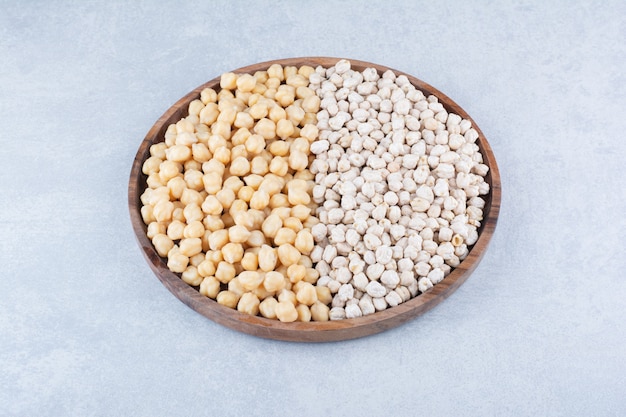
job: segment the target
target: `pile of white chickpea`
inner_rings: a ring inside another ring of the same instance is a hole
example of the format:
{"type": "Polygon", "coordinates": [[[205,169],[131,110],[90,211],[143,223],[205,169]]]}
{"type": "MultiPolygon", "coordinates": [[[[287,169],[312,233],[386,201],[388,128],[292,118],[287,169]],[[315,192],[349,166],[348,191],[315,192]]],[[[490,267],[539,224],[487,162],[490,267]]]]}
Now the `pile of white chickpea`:
{"type": "Polygon", "coordinates": [[[272,65],[266,70],[250,74],[223,73],[219,91],[207,88],[189,105],[188,116],[169,126],[163,142],[152,145],[142,170],[147,177],[147,187],[141,197],[143,219],[147,226],[147,233],[160,257],[167,258],[167,267],[204,295],[240,312],[285,321],[324,321],[360,317],[398,305],[432,288],[466,257],[476,241],[489,186],[485,179],[488,170],[476,143],[478,134],[469,121],[446,111],[435,96],[426,97],[405,78],[388,71],[380,75],[373,67],[356,72],[345,59],[328,68],[272,65]]]}

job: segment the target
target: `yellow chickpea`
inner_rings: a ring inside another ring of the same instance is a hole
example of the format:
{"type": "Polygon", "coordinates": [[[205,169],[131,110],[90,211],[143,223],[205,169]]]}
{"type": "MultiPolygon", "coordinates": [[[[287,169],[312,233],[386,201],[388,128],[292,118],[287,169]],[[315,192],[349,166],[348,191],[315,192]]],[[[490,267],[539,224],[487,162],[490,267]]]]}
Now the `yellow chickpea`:
{"type": "MultiPolygon", "coordinates": [[[[232,203],[236,198],[236,196],[233,190],[229,188],[224,188],[217,192],[215,196],[217,200],[221,205],[223,209],[229,209],[232,203]]],[[[204,212],[204,207],[203,210],[204,212]]]]}
{"type": "Polygon", "coordinates": [[[166,257],[169,251],[174,247],[174,241],[165,234],[159,233],[152,238],[152,242],[160,257],[166,257]]]}
{"type": "Polygon", "coordinates": [[[259,307],[259,311],[262,316],[269,319],[276,319],[275,309],[278,302],[274,297],[269,297],[261,301],[259,307]]]}
{"type": "Polygon", "coordinates": [[[276,124],[276,135],[280,138],[284,140],[293,135],[294,131],[294,125],[289,120],[285,119],[280,119],[276,124]]]}
{"type": "Polygon", "coordinates": [[[296,237],[296,233],[292,229],[285,227],[281,227],[277,232],[274,238],[274,244],[279,246],[283,244],[287,243],[294,244],[296,237]]]}
{"type": "Polygon", "coordinates": [[[228,234],[230,242],[238,243],[242,243],[246,242],[249,237],[251,233],[246,227],[240,225],[236,225],[228,228],[228,234]]]}
{"type": "Polygon", "coordinates": [[[261,175],[265,175],[269,170],[269,165],[267,161],[262,157],[261,156],[257,156],[252,159],[252,160],[250,164],[251,166],[250,171],[254,174],[261,175]]]}
{"type": "Polygon", "coordinates": [[[238,176],[243,176],[249,173],[250,169],[250,164],[247,158],[243,157],[244,156],[239,156],[232,161],[229,169],[231,174],[238,176]]]}
{"type": "Polygon", "coordinates": [[[270,199],[270,201],[269,208],[273,209],[280,208],[285,208],[289,206],[289,203],[286,195],[285,195],[281,193],[273,195],[270,199]]]}
{"type": "Polygon", "coordinates": [[[181,253],[168,253],[168,259],[167,266],[172,272],[181,273],[185,271],[189,263],[189,258],[181,253]]]}
{"type": "Polygon", "coordinates": [[[286,281],[284,275],[278,272],[274,271],[269,271],[265,273],[263,284],[264,288],[271,293],[276,293],[280,291],[285,288],[286,281]]]}
{"type": "Polygon", "coordinates": [[[188,238],[201,238],[204,234],[205,230],[204,226],[201,222],[196,220],[189,223],[188,225],[184,226],[183,237],[188,238]]]}
{"type": "Polygon", "coordinates": [[[221,250],[224,261],[229,262],[227,263],[234,264],[240,262],[243,257],[244,250],[242,244],[238,243],[229,242],[223,246],[221,250]]]}
{"type": "Polygon", "coordinates": [[[181,279],[186,283],[192,286],[199,286],[203,279],[198,273],[196,268],[193,266],[189,266],[182,272],[181,277],[181,279]]]}
{"type": "Polygon", "coordinates": [[[250,246],[251,247],[260,247],[264,244],[266,244],[266,240],[264,235],[262,231],[258,230],[255,230],[251,232],[250,236],[246,242],[246,244],[250,246]]]}
{"type": "Polygon", "coordinates": [[[275,269],[278,258],[276,249],[271,247],[267,245],[263,245],[258,253],[258,259],[259,269],[266,272],[272,271],[275,269]]]}
{"type": "Polygon", "coordinates": [[[287,161],[283,157],[279,156],[275,156],[270,163],[269,171],[279,176],[285,176],[289,168],[287,161]]]}
{"type": "Polygon", "coordinates": [[[325,304],[317,300],[310,308],[311,314],[313,321],[322,322],[329,320],[329,314],[330,308],[325,304]]]}
{"type": "Polygon", "coordinates": [[[221,260],[218,264],[216,271],[215,276],[219,281],[223,283],[227,283],[235,277],[236,273],[235,267],[230,263],[221,260]]]}
{"type": "Polygon", "coordinates": [[[240,178],[235,176],[231,176],[224,180],[224,181],[223,185],[224,189],[230,189],[235,193],[237,193],[241,187],[245,185],[244,183],[240,178]]]}
{"type": "Polygon", "coordinates": [[[297,234],[294,243],[294,245],[298,251],[305,254],[309,254],[313,250],[314,244],[314,240],[312,235],[309,229],[301,229],[297,234]]]}
{"type": "Polygon", "coordinates": [[[202,222],[205,227],[206,230],[213,232],[224,228],[224,224],[222,220],[220,215],[206,215],[202,222]]]}
{"type": "Polygon", "coordinates": [[[198,270],[199,274],[206,277],[215,275],[216,269],[215,264],[210,260],[206,259],[205,255],[205,260],[198,265],[198,270]]]}
{"type": "Polygon", "coordinates": [[[256,190],[250,200],[250,208],[261,210],[268,206],[270,200],[270,196],[267,191],[263,190],[256,190]]]}
{"type": "Polygon", "coordinates": [[[213,276],[209,276],[204,278],[200,285],[199,292],[203,295],[210,298],[216,298],[218,293],[220,292],[221,283],[213,276]]]}
{"type": "Polygon", "coordinates": [[[262,230],[265,236],[273,239],[278,231],[282,226],[282,222],[281,218],[274,214],[269,215],[262,225],[262,230]]]}
{"type": "Polygon", "coordinates": [[[210,249],[214,251],[221,250],[223,246],[228,243],[229,236],[228,230],[223,229],[221,230],[217,230],[211,233],[209,237],[209,245],[210,249]]]}
{"type": "Polygon", "coordinates": [[[216,297],[216,301],[220,304],[233,309],[237,306],[239,300],[239,296],[231,291],[226,290],[218,293],[216,297]]]}
{"type": "Polygon", "coordinates": [[[301,254],[292,244],[286,243],[279,246],[277,252],[278,258],[282,265],[287,266],[298,263],[301,256],[301,254]]]}
{"type": "Polygon", "coordinates": [[[303,152],[298,151],[294,151],[289,154],[288,162],[289,168],[295,171],[302,171],[307,168],[309,161],[307,155],[303,152]]]}
{"type": "Polygon", "coordinates": [[[224,208],[221,203],[216,196],[212,195],[208,195],[202,203],[201,208],[204,213],[208,215],[220,215],[224,208]]]}
{"type": "Polygon", "coordinates": [[[296,283],[302,280],[303,280],[306,275],[306,267],[302,265],[295,264],[291,265],[287,268],[287,276],[292,283],[296,283]]]}
{"type": "Polygon", "coordinates": [[[253,129],[255,133],[260,135],[266,140],[274,138],[276,135],[276,123],[270,119],[262,118],[255,125],[253,129]]]}
{"type": "Polygon", "coordinates": [[[283,301],[277,303],[274,310],[277,318],[282,322],[292,322],[296,321],[298,317],[298,313],[293,303],[287,301],[281,302],[283,301]]]}
{"type": "Polygon", "coordinates": [[[246,251],[241,261],[241,265],[245,271],[256,271],[258,268],[258,258],[257,254],[252,252],[246,251]]]}
{"type": "Polygon", "coordinates": [[[245,290],[250,291],[255,289],[264,282],[264,276],[260,274],[256,271],[242,271],[238,276],[239,281],[245,290]]]}

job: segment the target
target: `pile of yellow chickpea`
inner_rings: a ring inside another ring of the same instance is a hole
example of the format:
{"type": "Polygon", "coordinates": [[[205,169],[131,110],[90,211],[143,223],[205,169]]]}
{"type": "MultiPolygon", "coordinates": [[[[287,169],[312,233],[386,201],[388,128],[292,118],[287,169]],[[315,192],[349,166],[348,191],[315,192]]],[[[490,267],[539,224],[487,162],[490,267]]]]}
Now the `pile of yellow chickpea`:
{"type": "Polygon", "coordinates": [[[247,313],[285,322],[302,321],[327,321],[332,297],[329,288],[315,285],[319,276],[309,256],[315,244],[310,228],[319,221],[313,215],[317,206],[310,197],[315,178],[308,168],[314,157],[309,151],[310,144],[317,139],[316,115],[320,108],[320,99],[309,86],[309,76],[315,69],[309,66],[282,66],[275,63],[266,70],[250,74],[225,73],[221,76],[219,93],[209,88],[202,91],[199,99],[190,102],[187,117],[168,127],[164,142],[151,145],[150,156],[142,166],[148,186],[141,197],[143,219],[147,226],[147,234],[159,255],[167,259],[168,268],[181,276],[182,280],[223,305],[247,313]]]}

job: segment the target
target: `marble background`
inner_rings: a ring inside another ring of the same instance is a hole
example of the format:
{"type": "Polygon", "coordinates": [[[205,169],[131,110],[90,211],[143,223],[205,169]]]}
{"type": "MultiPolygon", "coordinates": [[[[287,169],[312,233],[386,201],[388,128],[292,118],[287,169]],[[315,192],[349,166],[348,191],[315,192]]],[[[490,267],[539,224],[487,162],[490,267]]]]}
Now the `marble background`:
{"type": "Polygon", "coordinates": [[[253,1],[242,2],[10,1],[0,1],[0,415],[9,416],[392,415],[396,416],[575,415],[626,415],[626,279],[626,195],[623,177],[626,148],[626,4],[622,1],[485,1],[461,2],[253,1]],[[257,62],[295,56],[337,56],[376,62],[414,75],[446,93],[472,115],[489,140],[500,166],[503,186],[502,209],[497,231],[483,262],[461,289],[432,311],[394,330],[357,340],[323,344],[286,343],[256,338],[217,325],[184,306],[157,281],[135,243],[127,208],[128,175],[138,145],[157,118],[181,96],[220,73],[257,62]]]}

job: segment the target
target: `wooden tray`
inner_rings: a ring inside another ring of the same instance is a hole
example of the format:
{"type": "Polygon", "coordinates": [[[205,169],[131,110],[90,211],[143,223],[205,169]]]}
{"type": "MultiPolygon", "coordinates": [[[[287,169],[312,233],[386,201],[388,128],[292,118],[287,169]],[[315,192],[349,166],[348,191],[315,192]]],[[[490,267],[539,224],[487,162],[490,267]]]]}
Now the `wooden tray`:
{"type": "MultiPolygon", "coordinates": [[[[168,125],[176,122],[187,115],[188,104],[199,97],[202,90],[208,87],[219,91],[220,76],[198,87],[179,100],[163,114],[149,131],[139,148],[131,168],[128,193],[128,200],[131,222],[139,245],[147,262],[160,281],[179,299],[195,311],[220,324],[239,331],[260,337],[287,341],[316,342],[347,340],[377,333],[397,326],[420,315],[439,304],[465,282],[482,258],[496,227],[501,197],[501,187],[498,167],[492,151],[484,135],[472,118],[459,106],[443,93],[411,75],[391,69],[397,75],[404,74],[416,88],[421,89],[426,96],[434,94],[447,110],[471,121],[473,128],[480,134],[477,142],[485,163],[490,169],[485,179],[490,185],[490,193],[483,197],[486,201],[483,220],[477,241],[461,264],[431,290],[395,307],[360,318],[323,322],[302,322],[286,323],[257,316],[251,316],[223,306],[215,301],[200,294],[197,290],[184,282],[167,268],[165,260],[158,255],[146,233],[147,228],[142,219],[140,197],[146,187],[146,177],[142,172],[143,162],[150,156],[149,149],[152,144],[162,142],[168,125]]],[[[252,73],[266,69],[274,63],[295,66],[305,65],[331,67],[341,58],[315,57],[304,57],[276,60],[255,64],[232,71],[238,73],[252,73]]],[[[381,65],[350,59],[352,69],[361,71],[374,66],[381,74],[390,68],[381,65]]]]}

